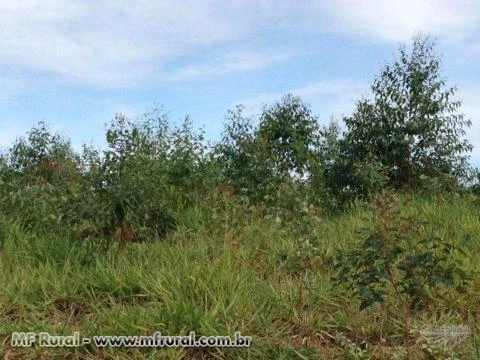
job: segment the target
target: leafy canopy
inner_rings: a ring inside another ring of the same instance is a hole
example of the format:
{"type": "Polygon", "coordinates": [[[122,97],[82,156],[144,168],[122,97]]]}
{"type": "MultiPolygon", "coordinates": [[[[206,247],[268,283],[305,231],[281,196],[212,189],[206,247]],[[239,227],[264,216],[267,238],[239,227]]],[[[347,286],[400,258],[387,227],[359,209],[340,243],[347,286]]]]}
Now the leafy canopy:
{"type": "Polygon", "coordinates": [[[448,88],[440,72],[440,60],[434,51],[435,43],[428,37],[418,36],[414,38],[412,48],[400,47],[400,57],[394,62],[385,66],[371,87],[373,98],[359,101],[355,113],[350,117],[345,118],[346,127],[344,149],[352,163],[368,162],[380,164],[390,184],[396,187],[415,187],[423,177],[437,177],[443,174],[458,179],[466,169],[467,154],[473,147],[464,139],[465,131],[471,124],[460,111],[461,102],[454,99],[456,88],[448,88]]]}

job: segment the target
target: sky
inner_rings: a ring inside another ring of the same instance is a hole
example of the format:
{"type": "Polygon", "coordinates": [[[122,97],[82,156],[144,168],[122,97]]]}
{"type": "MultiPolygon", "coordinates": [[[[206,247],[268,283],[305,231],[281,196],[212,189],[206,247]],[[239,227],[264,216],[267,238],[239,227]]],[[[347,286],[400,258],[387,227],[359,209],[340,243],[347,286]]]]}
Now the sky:
{"type": "Polygon", "coordinates": [[[0,1],[0,110],[0,149],[5,149],[40,121],[70,138],[77,149],[84,143],[104,146],[104,125],[120,112],[135,120],[155,104],[162,105],[172,122],[181,120],[186,114],[190,115],[196,127],[203,127],[208,138],[215,140],[220,137],[227,111],[239,104],[245,104],[247,114],[258,114],[264,105],[269,105],[288,93],[299,96],[310,105],[323,124],[351,113],[361,96],[368,96],[371,84],[383,65],[396,59],[400,43],[409,44],[413,36],[421,32],[437,39],[437,51],[442,58],[441,72],[447,78],[447,85],[458,87],[457,98],[463,102],[462,110],[473,123],[467,137],[474,146],[473,163],[480,163],[480,0],[234,0],[138,0],[134,1],[48,0],[0,1]]]}

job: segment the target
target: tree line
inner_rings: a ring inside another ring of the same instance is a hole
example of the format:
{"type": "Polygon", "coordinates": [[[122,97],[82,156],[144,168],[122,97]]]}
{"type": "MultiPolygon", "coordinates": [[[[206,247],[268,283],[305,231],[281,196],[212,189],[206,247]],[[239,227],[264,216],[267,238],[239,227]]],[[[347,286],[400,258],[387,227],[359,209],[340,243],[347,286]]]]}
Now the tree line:
{"type": "Polygon", "coordinates": [[[223,186],[228,185],[237,197],[245,198],[251,205],[260,204],[270,207],[285,206],[286,191],[310,205],[340,212],[357,199],[366,199],[386,188],[411,191],[438,192],[463,190],[475,174],[468,162],[472,147],[464,137],[471,122],[461,113],[461,102],[455,98],[456,89],[448,86],[441,74],[440,59],[435,52],[435,42],[426,36],[415,37],[410,47],[402,46],[397,59],[383,67],[372,84],[370,96],[359,100],[352,115],[343,118],[341,124],[333,122],[325,127],[321,127],[319,119],[301,99],[291,94],[264,108],[257,118],[247,117],[242,106],[228,112],[221,141],[214,143],[206,141],[203,131],[195,130],[188,115],[180,126],[172,127],[161,107],[147,111],[141,119],[134,121],[119,113],[108,125],[106,132],[107,148],[103,150],[84,145],[81,152],[74,151],[69,140],[51,131],[43,121],[18,140],[0,159],[1,213],[15,219],[26,229],[37,232],[67,233],[77,237],[122,238],[128,240],[143,240],[162,237],[175,226],[178,213],[192,206],[208,206],[208,199],[223,186]]]}

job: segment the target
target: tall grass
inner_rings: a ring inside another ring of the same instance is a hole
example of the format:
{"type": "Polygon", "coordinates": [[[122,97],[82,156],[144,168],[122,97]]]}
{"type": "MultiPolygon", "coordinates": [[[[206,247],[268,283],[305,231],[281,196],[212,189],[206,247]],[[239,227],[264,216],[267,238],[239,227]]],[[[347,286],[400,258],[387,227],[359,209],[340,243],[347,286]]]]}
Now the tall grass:
{"type": "MultiPolygon", "coordinates": [[[[334,217],[323,215],[314,230],[319,245],[307,265],[295,272],[295,262],[286,267],[284,259],[292,259],[297,245],[288,222],[278,222],[265,215],[262,209],[249,207],[233,199],[223,198],[215,203],[191,207],[179,217],[177,227],[164,241],[125,244],[115,243],[105,246],[94,239],[82,241],[46,236],[39,237],[22,232],[13,222],[0,222],[2,246],[0,253],[0,351],[5,358],[37,359],[41,358],[84,359],[327,359],[361,358],[390,359],[402,354],[401,319],[394,313],[385,313],[379,306],[359,312],[359,303],[342,289],[334,287],[330,279],[334,274],[333,260],[339,250],[359,243],[358,228],[373,218],[373,214],[365,204],[358,203],[348,213],[334,217]],[[105,335],[150,335],[156,331],[171,335],[184,335],[194,330],[198,335],[232,335],[237,331],[254,338],[251,348],[166,349],[96,348],[92,345],[79,348],[14,348],[10,346],[11,333],[17,331],[45,331],[57,335],[69,335],[78,330],[82,336],[105,335]]],[[[465,250],[468,254],[465,266],[470,271],[480,271],[480,248],[477,237],[480,232],[480,207],[474,200],[466,198],[432,199],[411,196],[403,205],[402,211],[441,225],[441,234],[456,242],[467,236],[474,237],[465,250]]],[[[475,359],[478,354],[478,300],[480,296],[480,281],[477,276],[466,294],[434,300],[434,306],[414,318],[416,328],[436,328],[443,325],[468,325],[471,335],[452,351],[460,358],[475,359]]],[[[413,336],[412,344],[419,358],[442,355],[422,348],[421,336],[413,336]]]]}

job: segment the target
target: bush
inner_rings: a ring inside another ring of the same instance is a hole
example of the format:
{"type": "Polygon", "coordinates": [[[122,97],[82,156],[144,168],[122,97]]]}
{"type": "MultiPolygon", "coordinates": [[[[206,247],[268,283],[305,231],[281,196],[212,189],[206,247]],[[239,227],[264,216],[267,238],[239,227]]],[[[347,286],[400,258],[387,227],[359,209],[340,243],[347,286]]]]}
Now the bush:
{"type": "MultiPolygon", "coordinates": [[[[406,349],[409,345],[408,341],[411,313],[424,309],[435,299],[444,299],[446,294],[453,292],[464,292],[472,277],[463,270],[461,264],[461,256],[467,256],[460,247],[455,246],[451,240],[438,235],[438,231],[429,223],[420,221],[416,216],[405,217],[401,214],[397,199],[390,193],[383,192],[374,199],[375,221],[362,230],[363,241],[354,248],[343,251],[339,254],[336,263],[338,273],[334,280],[337,285],[345,286],[361,301],[360,311],[378,302],[387,307],[396,306],[396,313],[402,314],[406,349]],[[401,312],[397,311],[400,305],[401,312]]],[[[465,240],[472,238],[466,235],[465,240]]]]}

